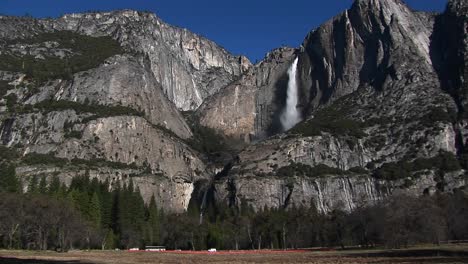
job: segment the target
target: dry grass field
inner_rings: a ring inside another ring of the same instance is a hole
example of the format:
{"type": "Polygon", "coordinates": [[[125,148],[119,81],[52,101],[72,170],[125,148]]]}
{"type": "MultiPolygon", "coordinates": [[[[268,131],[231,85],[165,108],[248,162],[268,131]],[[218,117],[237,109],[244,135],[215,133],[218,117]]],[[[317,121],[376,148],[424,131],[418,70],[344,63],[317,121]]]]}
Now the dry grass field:
{"type": "Polygon", "coordinates": [[[0,263],[15,264],[23,263],[28,264],[43,264],[48,263],[65,264],[110,263],[124,264],[145,263],[318,263],[409,263],[413,264],[420,263],[468,263],[467,251],[455,249],[436,251],[433,249],[419,249],[417,250],[382,251],[341,251],[319,252],[256,252],[243,254],[224,252],[220,252],[213,254],[195,254],[187,252],[180,253],[172,252],[161,253],[155,252],[102,251],[72,251],[67,253],[24,251],[0,251],[0,263]]]}

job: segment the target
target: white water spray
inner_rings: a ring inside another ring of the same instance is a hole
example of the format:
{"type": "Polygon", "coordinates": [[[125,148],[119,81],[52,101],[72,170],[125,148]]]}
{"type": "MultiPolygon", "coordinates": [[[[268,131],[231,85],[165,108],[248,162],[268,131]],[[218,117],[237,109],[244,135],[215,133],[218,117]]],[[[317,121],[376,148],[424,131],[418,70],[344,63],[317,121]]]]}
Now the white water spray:
{"type": "Polygon", "coordinates": [[[284,110],[280,117],[280,120],[284,131],[288,130],[295,126],[295,125],[301,121],[301,115],[297,108],[298,98],[298,90],[296,77],[298,58],[296,58],[293,63],[288,70],[288,75],[289,79],[288,84],[286,105],[284,110]]]}

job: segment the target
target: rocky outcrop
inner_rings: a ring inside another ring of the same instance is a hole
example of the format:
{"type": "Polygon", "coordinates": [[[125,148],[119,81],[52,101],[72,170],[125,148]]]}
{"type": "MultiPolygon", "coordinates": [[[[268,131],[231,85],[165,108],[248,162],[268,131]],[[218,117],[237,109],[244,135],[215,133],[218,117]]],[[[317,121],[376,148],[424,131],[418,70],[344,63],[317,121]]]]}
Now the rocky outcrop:
{"type": "Polygon", "coordinates": [[[39,167],[19,167],[18,175],[22,177],[24,182],[29,182],[29,176],[45,174],[51,176],[57,173],[61,180],[66,183],[70,181],[73,176],[84,175],[85,171],[92,172],[90,176],[95,177],[102,181],[108,180],[112,183],[116,181],[127,182],[132,179],[135,185],[139,187],[147,202],[153,194],[160,199],[163,208],[175,211],[184,211],[187,207],[194,184],[197,180],[206,179],[209,175],[204,164],[193,151],[176,137],[169,135],[157,128],[141,117],[122,116],[96,119],[85,123],[79,122],[86,117],[78,115],[72,110],[58,112],[28,114],[17,118],[12,128],[11,140],[8,144],[14,146],[20,144],[24,145],[23,155],[37,153],[68,160],[75,160],[71,164],[61,168],[54,163],[50,164],[51,159],[44,160],[39,167]],[[73,131],[80,131],[81,135],[76,137],[68,137],[67,125],[73,131]],[[119,164],[117,168],[110,166],[114,164],[119,164]]]}
{"type": "Polygon", "coordinates": [[[167,24],[153,14],[125,10],[116,12],[104,13],[72,14],[63,16],[57,20],[43,20],[39,22],[48,30],[70,30],[89,35],[109,35],[116,39],[125,47],[132,51],[145,54],[150,62],[150,66],[156,81],[160,83],[167,97],[180,109],[185,111],[196,109],[203,101],[207,97],[239,76],[250,67],[250,62],[243,56],[233,56],[216,44],[185,29],[174,27],[167,24]]]}
{"type": "MultiPolygon", "coordinates": [[[[397,192],[403,192],[413,195],[423,195],[423,193],[436,193],[438,183],[434,179],[436,174],[432,171],[427,171],[408,186],[407,178],[396,182],[380,181],[366,175],[358,175],[338,176],[330,175],[320,178],[310,178],[296,177],[290,178],[281,176],[264,178],[256,176],[247,176],[234,180],[225,179],[215,182],[216,200],[227,203],[231,202],[237,205],[246,204],[257,211],[266,208],[316,207],[319,212],[326,213],[336,209],[341,209],[349,212],[359,207],[380,201],[390,194],[397,192]]],[[[466,178],[461,171],[446,177],[449,178],[445,191],[451,191],[467,184],[466,178]]]]}
{"type": "Polygon", "coordinates": [[[434,15],[414,12],[399,0],[385,1],[375,0],[361,0],[355,2],[351,8],[310,33],[303,43],[304,51],[300,56],[300,72],[301,86],[303,93],[302,99],[306,108],[302,110],[309,115],[318,107],[350,94],[365,86],[370,86],[376,90],[383,91],[399,85],[405,86],[409,83],[417,83],[428,80],[423,86],[429,85],[439,90],[438,80],[433,68],[430,54],[431,36],[434,24],[434,15]]]}
{"type": "MultiPolygon", "coordinates": [[[[99,181],[108,182],[112,187],[116,184],[127,184],[127,187],[131,180],[135,187],[139,189],[145,202],[149,202],[153,194],[158,208],[163,208],[171,212],[183,212],[188,206],[194,187],[193,183],[180,178],[171,179],[158,175],[153,175],[139,169],[118,169],[111,167],[94,167],[94,168],[75,166],[70,167],[56,166],[47,166],[41,165],[39,166],[23,166],[17,168],[17,174],[23,182],[28,182],[33,176],[42,175],[46,176],[46,181],[51,181],[54,175],[58,177],[62,183],[69,185],[74,177],[87,176],[91,179],[97,178],[99,181]]],[[[27,186],[23,186],[25,191],[27,191],[27,186]]]]}
{"type": "Polygon", "coordinates": [[[75,74],[72,80],[68,81],[59,80],[41,90],[41,92],[30,97],[25,103],[34,104],[51,97],[55,100],[65,100],[83,103],[105,105],[115,105],[129,107],[143,112],[147,120],[156,125],[167,128],[182,138],[189,138],[192,134],[183,117],[172,103],[168,101],[163,92],[161,86],[155,79],[149,66],[149,62],[142,57],[133,57],[129,55],[117,55],[106,60],[105,63],[97,68],[75,74]]]}

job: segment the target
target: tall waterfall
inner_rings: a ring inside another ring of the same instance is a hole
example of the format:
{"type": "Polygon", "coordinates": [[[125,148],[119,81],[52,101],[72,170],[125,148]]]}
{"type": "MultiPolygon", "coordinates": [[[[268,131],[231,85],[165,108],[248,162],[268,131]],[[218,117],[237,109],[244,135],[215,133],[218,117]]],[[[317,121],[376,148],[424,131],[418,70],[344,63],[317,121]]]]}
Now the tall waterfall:
{"type": "Polygon", "coordinates": [[[288,70],[288,74],[289,78],[287,92],[287,98],[285,108],[280,116],[280,120],[284,131],[288,130],[295,126],[295,125],[301,121],[301,115],[297,108],[298,98],[298,90],[296,77],[298,58],[296,58],[293,63],[288,70]]]}

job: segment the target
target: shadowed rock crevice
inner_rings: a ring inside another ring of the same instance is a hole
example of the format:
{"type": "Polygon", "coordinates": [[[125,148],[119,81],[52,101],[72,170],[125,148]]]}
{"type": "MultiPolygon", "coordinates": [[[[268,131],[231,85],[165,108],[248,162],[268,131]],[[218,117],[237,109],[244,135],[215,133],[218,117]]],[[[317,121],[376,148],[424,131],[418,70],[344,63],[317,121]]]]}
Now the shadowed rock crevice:
{"type": "MultiPolygon", "coordinates": [[[[275,82],[274,89],[274,95],[272,105],[274,105],[274,109],[277,109],[273,113],[271,119],[271,123],[266,131],[268,136],[274,135],[279,133],[283,131],[283,129],[280,118],[284,110],[286,103],[287,94],[287,90],[289,79],[287,72],[283,73],[275,82]]],[[[263,128],[266,125],[262,124],[263,128]]]]}
{"type": "Polygon", "coordinates": [[[3,145],[4,145],[8,144],[11,140],[12,134],[13,125],[15,121],[15,118],[9,118],[4,120],[0,128],[0,139],[3,145]]]}

